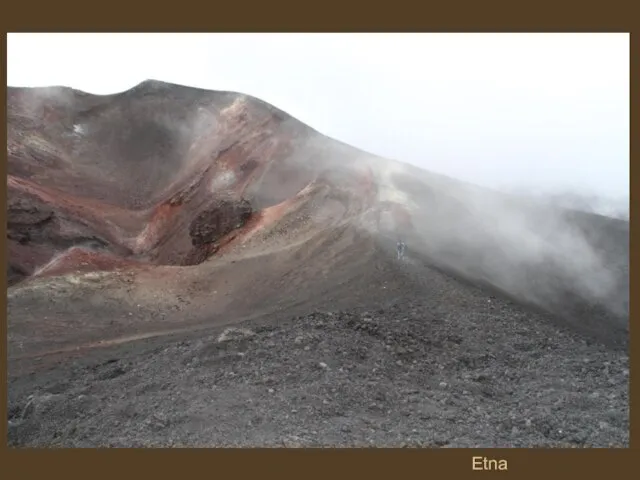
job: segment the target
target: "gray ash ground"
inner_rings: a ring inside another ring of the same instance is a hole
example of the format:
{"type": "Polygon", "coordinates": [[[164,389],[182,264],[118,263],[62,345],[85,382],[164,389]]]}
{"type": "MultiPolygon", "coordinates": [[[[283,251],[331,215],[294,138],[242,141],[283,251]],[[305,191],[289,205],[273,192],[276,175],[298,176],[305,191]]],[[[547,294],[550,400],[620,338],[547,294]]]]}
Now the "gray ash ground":
{"type": "Polygon", "coordinates": [[[625,352],[585,339],[507,301],[489,296],[434,273],[432,285],[444,302],[437,304],[427,299],[399,298],[371,311],[318,312],[286,320],[266,318],[261,321],[212,330],[204,334],[143,341],[102,349],[42,372],[10,377],[9,382],[9,445],[14,446],[112,447],[190,446],[263,447],[371,446],[393,447],[627,447],[629,441],[628,358],[625,352]],[[447,287],[459,302],[446,308],[447,287]]]}

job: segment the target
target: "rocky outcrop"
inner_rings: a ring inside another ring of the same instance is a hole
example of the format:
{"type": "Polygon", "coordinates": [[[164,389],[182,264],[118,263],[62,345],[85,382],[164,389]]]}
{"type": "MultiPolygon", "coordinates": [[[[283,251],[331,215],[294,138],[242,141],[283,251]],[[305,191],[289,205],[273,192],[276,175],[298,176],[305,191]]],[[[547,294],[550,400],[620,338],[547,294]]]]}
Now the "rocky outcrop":
{"type": "Polygon", "coordinates": [[[232,232],[245,226],[252,216],[253,210],[250,203],[245,199],[237,200],[224,199],[217,201],[198,214],[190,224],[189,231],[192,247],[180,264],[184,266],[200,264],[216,253],[221,246],[217,243],[232,232]]]}
{"type": "Polygon", "coordinates": [[[200,213],[192,222],[189,229],[191,240],[194,247],[200,247],[204,245],[214,243],[235,229],[242,227],[248,220],[251,217],[252,211],[251,205],[245,198],[238,201],[228,200],[224,199],[216,202],[212,205],[200,213]]]}

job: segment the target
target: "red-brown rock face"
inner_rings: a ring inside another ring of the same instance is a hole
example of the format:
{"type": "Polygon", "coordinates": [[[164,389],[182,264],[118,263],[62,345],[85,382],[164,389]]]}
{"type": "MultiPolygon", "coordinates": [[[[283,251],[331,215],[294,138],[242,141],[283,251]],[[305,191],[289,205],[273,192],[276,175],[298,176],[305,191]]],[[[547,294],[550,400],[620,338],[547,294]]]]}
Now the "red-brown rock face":
{"type": "MultiPolygon", "coordinates": [[[[206,260],[250,222],[253,229],[278,222],[280,217],[300,207],[314,196],[302,193],[321,180],[332,152],[320,147],[320,136],[288,115],[251,97],[231,93],[209,92],[150,81],[122,94],[99,97],[64,88],[36,89],[9,88],[8,183],[10,201],[8,210],[9,278],[11,285],[25,277],[47,271],[46,265],[55,257],[56,273],[78,269],[65,252],[72,247],[94,252],[83,262],[97,269],[121,268],[123,259],[138,264],[192,265],[206,260]],[[90,260],[100,254],[101,261],[90,260]]],[[[371,206],[366,181],[359,182],[360,172],[350,169],[349,158],[343,155],[343,179],[330,185],[343,203],[349,203],[352,215],[371,206]]],[[[250,236],[252,231],[242,230],[242,238],[250,236]]]]}

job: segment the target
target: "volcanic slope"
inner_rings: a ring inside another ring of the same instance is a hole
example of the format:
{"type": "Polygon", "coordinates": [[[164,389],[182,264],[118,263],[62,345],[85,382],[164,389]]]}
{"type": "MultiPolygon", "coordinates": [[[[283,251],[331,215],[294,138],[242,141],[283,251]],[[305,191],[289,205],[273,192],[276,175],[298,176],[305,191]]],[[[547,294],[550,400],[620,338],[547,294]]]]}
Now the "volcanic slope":
{"type": "Polygon", "coordinates": [[[9,89],[8,174],[9,311],[11,344],[21,344],[26,354],[121,336],[208,322],[230,322],[264,311],[275,311],[330,301],[332,293],[345,296],[345,284],[357,295],[356,283],[365,288],[378,265],[371,261],[375,240],[353,224],[375,206],[375,184],[370,168],[356,162],[356,150],[330,142],[288,115],[255,99],[239,94],[203,91],[150,81],[122,94],[98,97],[64,88],[38,89],[9,89]],[[372,274],[363,277],[360,264],[372,274]],[[49,321],[60,316],[65,322],[49,321]]]}
{"type": "MultiPolygon", "coordinates": [[[[524,321],[529,343],[549,349],[542,367],[548,373],[552,365],[569,385],[608,380],[583,370],[562,375],[563,365],[587,359],[620,369],[605,396],[607,408],[593,402],[586,406],[596,419],[614,410],[616,427],[595,436],[581,436],[586,443],[626,443],[626,386],[619,382],[625,365],[628,330],[628,223],[591,214],[542,207],[372,155],[327,138],[283,112],[255,98],[237,93],[206,91],[150,80],[117,95],[97,96],[62,87],[40,89],[8,88],[8,318],[10,377],[10,435],[14,444],[42,444],[56,424],[40,425],[32,407],[52,379],[68,375],[70,396],[92,375],[73,380],[71,358],[100,361],[102,353],[128,345],[138,375],[152,363],[173,362],[173,357],[149,358],[140,341],[173,342],[176,335],[203,336],[206,331],[240,323],[269,322],[290,333],[285,322],[299,316],[296,328],[320,330],[306,315],[313,310],[348,312],[354,309],[389,312],[388,325],[410,319],[422,326],[412,334],[424,347],[446,319],[446,330],[470,348],[492,350],[481,338],[518,330],[524,321]],[[407,260],[395,261],[394,244],[401,237],[410,246],[407,260]],[[571,346],[584,341],[584,351],[573,351],[571,346]],[[480,305],[498,308],[481,314],[480,305]],[[62,360],[54,370],[42,369],[62,360]],[[37,369],[38,377],[22,376],[37,369]]],[[[289,348],[257,349],[266,364],[285,369],[289,348]]],[[[329,321],[325,339],[338,356],[340,343],[351,337],[329,321]]],[[[421,351],[429,363],[448,353],[437,349],[421,351]]],[[[494,376],[506,360],[487,354],[494,376]]],[[[207,441],[222,444],[252,444],[224,436],[207,441]]],[[[526,392],[534,392],[538,381],[527,369],[526,392]]],[[[123,444],[146,443],[131,431],[123,444]]],[[[353,379],[356,390],[372,381],[366,376],[353,379]]],[[[526,436],[518,443],[545,442],[540,436],[526,436]]],[[[82,444],[71,432],[63,443],[82,444]]],[[[503,348],[519,350],[506,335],[503,348]]],[[[108,442],[105,438],[86,438],[85,444],[108,442]]],[[[97,422],[109,411],[92,412],[97,422]]],[[[377,360],[361,358],[362,368],[377,360]]],[[[299,389],[313,388],[302,380],[299,389]]]]}

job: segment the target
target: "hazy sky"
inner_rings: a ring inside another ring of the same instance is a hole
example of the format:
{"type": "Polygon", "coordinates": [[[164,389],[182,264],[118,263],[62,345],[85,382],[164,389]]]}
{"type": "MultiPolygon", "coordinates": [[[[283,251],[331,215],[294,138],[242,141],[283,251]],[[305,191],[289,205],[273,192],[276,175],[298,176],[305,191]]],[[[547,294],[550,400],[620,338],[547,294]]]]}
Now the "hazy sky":
{"type": "Polygon", "coordinates": [[[231,90],[251,94],[277,106],[325,134],[365,150],[479,184],[496,187],[575,191],[628,199],[629,184],[629,34],[462,34],[8,34],[8,86],[66,85],[92,93],[113,93],[125,90],[149,78],[210,89],[231,90]]]}

